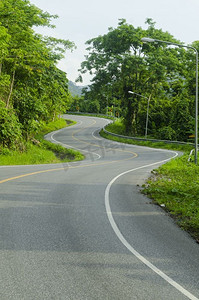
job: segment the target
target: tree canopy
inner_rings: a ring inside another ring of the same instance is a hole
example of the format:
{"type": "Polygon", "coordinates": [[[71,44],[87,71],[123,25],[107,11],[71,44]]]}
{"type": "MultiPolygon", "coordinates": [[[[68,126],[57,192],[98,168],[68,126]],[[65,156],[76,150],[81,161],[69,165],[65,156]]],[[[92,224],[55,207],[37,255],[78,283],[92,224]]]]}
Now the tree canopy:
{"type": "MultiPolygon", "coordinates": [[[[126,134],[132,134],[143,135],[145,130],[146,114],[148,101],[150,100],[149,133],[162,138],[187,140],[188,137],[193,130],[195,84],[194,77],[194,54],[190,51],[180,47],[169,47],[165,44],[156,43],[150,44],[145,44],[140,40],[144,37],[149,37],[174,43],[182,44],[179,40],[175,39],[171,34],[155,28],[155,23],[152,19],[148,18],[146,22],[148,28],[144,30],[140,27],[135,28],[132,24],[128,24],[124,19],[119,20],[117,28],[109,28],[107,34],[101,35],[86,42],[88,54],[85,58],[81,65],[79,80],[81,80],[81,76],[87,72],[93,75],[90,87],[85,92],[86,99],[90,101],[98,101],[102,113],[114,106],[114,111],[121,115],[126,129],[126,134]],[[133,91],[136,94],[130,94],[129,91],[133,91]]],[[[195,42],[195,47],[199,49],[199,43],[195,42]]]]}
{"type": "Polygon", "coordinates": [[[10,147],[16,147],[21,139],[28,136],[38,128],[41,123],[53,120],[59,114],[65,111],[69,103],[68,81],[65,73],[57,68],[57,63],[63,56],[66,50],[71,50],[75,47],[74,43],[68,40],[58,39],[51,37],[43,37],[42,35],[36,34],[33,28],[35,26],[43,26],[54,27],[51,23],[56,16],[43,11],[31,3],[27,0],[1,0],[0,5],[0,133],[1,137],[0,144],[10,147]]]}
{"type": "MultiPolygon", "coordinates": [[[[37,130],[43,122],[48,122],[55,119],[60,114],[70,108],[83,111],[107,113],[122,117],[125,128],[126,134],[144,135],[147,110],[149,109],[148,135],[164,139],[177,139],[187,141],[190,135],[194,132],[195,100],[195,56],[192,50],[179,47],[169,47],[165,44],[156,43],[150,44],[142,44],[142,38],[147,36],[152,38],[182,44],[169,33],[157,28],[155,22],[149,17],[146,21],[147,30],[127,23],[125,19],[120,19],[116,28],[109,28],[107,33],[86,41],[88,53],[81,65],[79,81],[83,80],[82,75],[88,72],[94,76],[89,87],[84,89],[84,97],[72,99],[68,89],[68,80],[65,73],[57,68],[57,64],[67,50],[72,50],[76,47],[72,41],[50,37],[45,37],[33,31],[35,26],[41,26],[54,27],[52,23],[57,16],[44,12],[27,0],[0,0],[0,147],[7,147],[12,148],[20,147],[21,140],[30,138],[37,130]]],[[[199,41],[195,41],[192,46],[199,50],[199,41]]]]}

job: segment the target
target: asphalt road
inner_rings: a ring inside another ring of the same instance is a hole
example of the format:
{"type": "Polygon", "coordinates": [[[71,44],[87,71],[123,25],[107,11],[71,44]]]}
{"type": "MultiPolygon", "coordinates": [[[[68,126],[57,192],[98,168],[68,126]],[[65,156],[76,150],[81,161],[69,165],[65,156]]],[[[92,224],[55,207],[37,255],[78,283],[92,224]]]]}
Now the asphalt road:
{"type": "Polygon", "coordinates": [[[137,299],[146,300],[158,300],[199,299],[199,246],[189,235],[178,228],[170,217],[160,208],[150,203],[150,200],[140,193],[139,187],[150,174],[151,170],[178,154],[174,152],[135,146],[125,145],[102,139],[98,134],[99,128],[106,124],[107,120],[90,117],[66,116],[77,121],[76,125],[47,135],[47,139],[82,151],[86,157],[85,161],[64,164],[0,167],[0,299],[27,300],[31,299],[88,300],[92,299],[109,300],[137,299]]]}

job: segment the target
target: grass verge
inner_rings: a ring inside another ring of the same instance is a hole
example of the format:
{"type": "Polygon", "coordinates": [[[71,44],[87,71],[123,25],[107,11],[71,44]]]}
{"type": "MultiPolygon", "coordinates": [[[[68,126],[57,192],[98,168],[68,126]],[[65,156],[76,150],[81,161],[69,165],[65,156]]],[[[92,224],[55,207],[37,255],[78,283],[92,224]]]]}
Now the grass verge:
{"type": "MultiPolygon", "coordinates": [[[[136,145],[145,146],[156,148],[160,148],[172,150],[183,151],[188,151],[190,152],[194,147],[194,145],[186,144],[178,144],[162,142],[142,141],[134,139],[134,141],[131,137],[131,139],[115,137],[108,134],[107,134],[102,130],[100,134],[104,137],[113,140],[118,141],[124,143],[132,144],[136,145]]],[[[122,119],[116,119],[114,122],[106,126],[106,130],[112,133],[120,135],[127,136],[126,132],[125,134],[125,129],[124,125],[121,120],[122,119]]],[[[153,137],[149,137],[152,139],[153,139],[153,137]]]]}
{"type": "MultiPolygon", "coordinates": [[[[183,151],[184,155],[173,160],[152,171],[152,175],[144,186],[142,192],[152,199],[153,203],[159,205],[168,212],[180,227],[185,230],[199,243],[199,166],[197,166],[192,162],[188,162],[189,153],[193,146],[189,145],[167,144],[163,142],[158,142],[140,141],[112,136],[106,133],[102,130],[100,134],[105,138],[124,143],[157,148],[161,148],[171,150],[183,151]]],[[[106,127],[107,130],[118,134],[124,135],[123,129],[119,123],[111,124],[106,127]]]]}
{"type": "Polygon", "coordinates": [[[165,209],[175,220],[179,226],[190,233],[196,240],[199,244],[199,166],[196,166],[194,163],[188,162],[188,155],[183,155],[183,156],[173,160],[153,171],[150,179],[148,180],[146,185],[144,186],[143,193],[147,195],[154,200],[152,201],[165,209]]]}
{"type": "Polygon", "coordinates": [[[48,133],[74,124],[74,122],[68,120],[61,119],[44,125],[37,134],[33,140],[34,143],[30,142],[26,142],[26,150],[22,152],[18,151],[11,151],[5,148],[3,152],[0,156],[0,165],[19,165],[40,164],[61,163],[65,162],[82,160],[84,157],[81,153],[72,149],[66,149],[60,145],[54,144],[43,139],[43,136],[48,133]]]}
{"type": "MultiPolygon", "coordinates": [[[[123,143],[131,144],[136,145],[149,147],[156,148],[172,150],[187,152],[190,152],[193,147],[195,146],[189,145],[171,144],[169,144],[162,142],[141,141],[125,138],[124,138],[113,136],[104,132],[105,131],[101,130],[100,135],[105,138],[115,141],[123,143]]],[[[109,125],[105,128],[110,132],[109,125]]],[[[115,131],[114,133],[116,133],[115,131]]]]}

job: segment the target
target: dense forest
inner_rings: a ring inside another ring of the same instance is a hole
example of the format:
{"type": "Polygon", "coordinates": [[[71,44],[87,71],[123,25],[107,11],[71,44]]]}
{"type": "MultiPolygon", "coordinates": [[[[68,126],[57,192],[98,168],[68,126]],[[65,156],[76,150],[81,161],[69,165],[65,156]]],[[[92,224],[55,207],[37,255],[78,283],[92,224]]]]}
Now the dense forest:
{"type": "Polygon", "coordinates": [[[45,37],[35,33],[34,26],[43,26],[54,27],[51,24],[52,20],[57,17],[44,12],[26,0],[1,0],[0,3],[0,150],[4,147],[15,149],[22,147],[24,141],[30,138],[38,129],[42,123],[46,123],[55,119],[60,113],[65,112],[69,104],[70,98],[68,90],[68,81],[65,73],[56,67],[57,63],[63,56],[66,50],[75,48],[74,43],[67,40],[63,40],[50,37],[45,37]]]}
{"type": "MultiPolygon", "coordinates": [[[[82,97],[69,95],[68,80],[65,73],[57,68],[58,61],[63,58],[66,50],[71,50],[75,48],[75,44],[71,41],[42,36],[34,31],[35,26],[42,26],[53,27],[52,22],[57,16],[44,12],[27,0],[0,0],[0,153],[2,148],[17,149],[23,148],[24,141],[29,140],[39,129],[41,125],[54,120],[62,113],[71,110],[108,114],[121,117],[126,133],[136,135],[144,135],[147,109],[149,113],[148,126],[148,132],[149,136],[165,139],[188,141],[194,130],[195,104],[195,54],[193,50],[179,47],[169,47],[164,44],[144,44],[141,39],[146,36],[153,38],[183,44],[168,33],[156,28],[152,19],[146,19],[147,29],[136,28],[123,19],[119,20],[117,28],[109,28],[107,34],[92,39],[86,42],[88,53],[81,65],[78,81],[82,81],[82,76],[88,71],[93,77],[90,85],[83,89],[82,97]]],[[[195,41],[192,46],[199,50],[199,41],[195,41]]]]}
{"type": "MultiPolygon", "coordinates": [[[[148,127],[148,131],[149,135],[162,139],[179,140],[187,141],[194,131],[196,75],[195,72],[196,56],[193,50],[181,47],[173,47],[160,43],[142,43],[142,37],[148,37],[182,45],[183,43],[176,39],[169,33],[155,28],[155,22],[151,19],[146,20],[147,29],[136,28],[122,19],[120,19],[117,28],[109,28],[107,34],[92,39],[86,42],[87,46],[88,54],[85,61],[81,63],[80,75],[78,80],[82,82],[82,75],[88,72],[93,76],[90,87],[84,91],[84,100],[79,101],[78,106],[81,111],[89,110],[91,112],[106,113],[121,117],[127,134],[140,135],[144,135],[146,119],[147,107],[149,112],[148,127]],[[129,93],[130,91],[136,94],[129,93]]],[[[199,41],[195,41],[192,46],[199,50],[199,41]]]]}

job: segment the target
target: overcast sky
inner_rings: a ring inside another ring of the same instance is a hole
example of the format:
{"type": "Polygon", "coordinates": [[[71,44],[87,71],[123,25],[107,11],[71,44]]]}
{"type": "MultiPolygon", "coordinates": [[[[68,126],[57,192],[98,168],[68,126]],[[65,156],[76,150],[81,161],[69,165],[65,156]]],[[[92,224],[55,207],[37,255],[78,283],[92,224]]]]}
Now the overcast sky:
{"type": "MultiPolygon", "coordinates": [[[[109,27],[117,28],[118,19],[124,18],[130,24],[136,27],[139,26],[146,29],[145,22],[146,18],[152,18],[156,23],[156,28],[160,28],[170,33],[177,39],[188,44],[199,39],[199,0],[111,0],[102,0],[98,1],[94,0],[30,0],[30,2],[45,11],[59,16],[59,20],[53,20],[53,24],[56,24],[56,29],[43,28],[38,31],[45,35],[50,35],[55,37],[69,40],[75,42],[77,49],[71,53],[67,50],[66,57],[59,63],[58,67],[67,73],[68,79],[74,81],[78,75],[78,69],[86,54],[85,47],[85,42],[90,39],[107,33],[109,27]]],[[[89,84],[89,77],[84,75],[84,85],[89,84]]]]}

